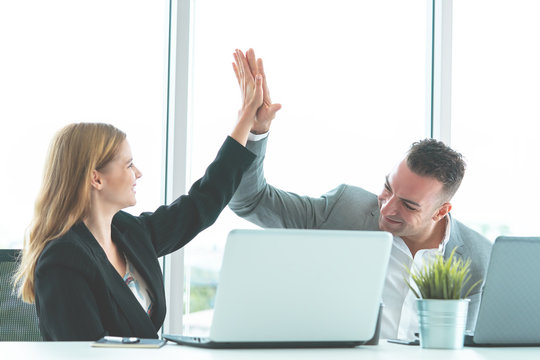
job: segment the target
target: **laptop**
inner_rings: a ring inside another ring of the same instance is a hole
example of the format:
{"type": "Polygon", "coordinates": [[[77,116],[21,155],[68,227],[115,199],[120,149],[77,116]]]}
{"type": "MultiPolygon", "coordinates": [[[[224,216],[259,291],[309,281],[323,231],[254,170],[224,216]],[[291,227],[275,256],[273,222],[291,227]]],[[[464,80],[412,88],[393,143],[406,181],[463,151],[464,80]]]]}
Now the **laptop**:
{"type": "Polygon", "coordinates": [[[502,236],[497,238],[493,246],[477,318],[476,327],[473,335],[465,335],[465,345],[472,346],[540,346],[540,237],[514,237],[502,236]]]}
{"type": "Polygon", "coordinates": [[[185,345],[213,348],[285,348],[308,347],[352,347],[366,343],[374,337],[393,237],[387,232],[282,229],[262,230],[233,230],[228,234],[215,302],[213,318],[208,338],[173,335],[163,335],[163,338],[185,345]]]}

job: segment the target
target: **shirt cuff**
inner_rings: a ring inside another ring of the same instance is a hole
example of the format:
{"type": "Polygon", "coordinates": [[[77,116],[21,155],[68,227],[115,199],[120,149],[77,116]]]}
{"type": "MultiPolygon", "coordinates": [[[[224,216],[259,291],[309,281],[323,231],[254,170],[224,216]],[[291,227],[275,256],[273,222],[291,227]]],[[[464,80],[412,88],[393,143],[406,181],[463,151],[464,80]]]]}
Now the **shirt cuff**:
{"type": "Polygon", "coordinates": [[[270,132],[268,132],[261,134],[254,134],[250,132],[249,131],[248,137],[248,141],[258,141],[263,139],[267,137],[269,133],[270,132]]]}

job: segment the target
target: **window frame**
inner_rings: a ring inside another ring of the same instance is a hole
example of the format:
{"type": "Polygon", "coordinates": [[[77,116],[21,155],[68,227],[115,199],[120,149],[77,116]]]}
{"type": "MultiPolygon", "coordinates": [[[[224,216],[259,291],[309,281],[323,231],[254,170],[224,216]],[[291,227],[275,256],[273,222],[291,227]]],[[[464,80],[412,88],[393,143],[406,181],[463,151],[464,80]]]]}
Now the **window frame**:
{"type": "MultiPolygon", "coordinates": [[[[166,160],[165,181],[165,202],[169,203],[188,190],[191,130],[190,116],[192,108],[190,92],[192,84],[193,40],[193,14],[196,0],[170,0],[169,43],[169,79],[167,95],[167,141],[165,155],[166,160]]],[[[440,140],[450,145],[451,119],[452,14],[453,0],[426,0],[427,4],[426,24],[426,87],[425,136],[440,140]]],[[[180,250],[173,254],[166,256],[163,261],[164,279],[168,310],[162,331],[170,333],[182,333],[184,300],[184,251],[180,250]]]]}
{"type": "MultiPolygon", "coordinates": [[[[190,140],[191,126],[190,122],[191,102],[190,96],[192,67],[192,24],[193,4],[191,0],[170,0],[169,23],[169,48],[167,102],[166,147],[164,156],[166,164],[165,173],[165,191],[164,195],[165,203],[169,204],[177,198],[188,191],[188,183],[190,164],[190,140]]],[[[184,250],[182,249],[163,258],[163,273],[166,298],[168,309],[162,331],[166,333],[182,333],[184,277],[184,250]]]]}

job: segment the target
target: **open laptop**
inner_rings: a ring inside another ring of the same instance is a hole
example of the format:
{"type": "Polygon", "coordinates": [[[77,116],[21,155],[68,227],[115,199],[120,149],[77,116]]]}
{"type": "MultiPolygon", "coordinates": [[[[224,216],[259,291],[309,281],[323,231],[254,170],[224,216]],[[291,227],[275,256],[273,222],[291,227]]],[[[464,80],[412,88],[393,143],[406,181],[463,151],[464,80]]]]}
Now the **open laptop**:
{"type": "Polygon", "coordinates": [[[384,232],[283,229],[262,230],[234,230],[230,232],[226,245],[215,302],[213,319],[208,338],[171,335],[163,335],[163,338],[182,344],[213,348],[332,347],[350,347],[363,344],[372,339],[376,328],[384,281],[391,248],[392,236],[384,232]]]}
{"type": "Polygon", "coordinates": [[[474,335],[467,335],[465,339],[465,345],[472,346],[540,346],[540,237],[512,237],[502,236],[497,238],[493,246],[479,309],[474,335]]]}

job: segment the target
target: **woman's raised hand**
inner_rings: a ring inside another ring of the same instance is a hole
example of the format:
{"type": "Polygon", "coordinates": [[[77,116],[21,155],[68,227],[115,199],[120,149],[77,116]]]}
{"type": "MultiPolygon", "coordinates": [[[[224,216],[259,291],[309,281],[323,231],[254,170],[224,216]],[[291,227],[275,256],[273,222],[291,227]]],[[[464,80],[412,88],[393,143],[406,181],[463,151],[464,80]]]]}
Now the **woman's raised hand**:
{"type": "Polygon", "coordinates": [[[244,56],[240,50],[236,50],[235,55],[235,63],[233,63],[233,68],[241,90],[243,99],[243,109],[248,103],[249,99],[257,100],[250,103],[253,105],[259,102],[258,94],[251,94],[250,91],[253,79],[257,80],[260,75],[262,81],[262,102],[257,109],[256,116],[251,131],[256,134],[266,133],[269,129],[272,121],[275,117],[276,112],[281,109],[281,105],[272,103],[264,69],[262,59],[257,59],[253,49],[249,49],[244,56]]]}

